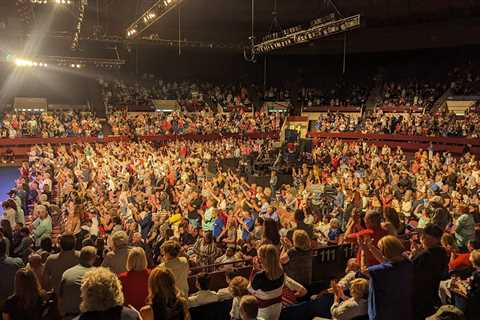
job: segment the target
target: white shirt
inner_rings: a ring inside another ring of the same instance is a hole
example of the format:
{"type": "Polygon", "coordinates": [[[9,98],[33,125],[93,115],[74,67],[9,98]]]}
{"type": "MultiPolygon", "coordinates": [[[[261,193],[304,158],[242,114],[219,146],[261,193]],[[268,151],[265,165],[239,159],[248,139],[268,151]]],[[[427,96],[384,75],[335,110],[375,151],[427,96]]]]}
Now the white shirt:
{"type": "Polygon", "coordinates": [[[216,292],[207,290],[201,290],[191,295],[188,299],[188,303],[189,307],[195,307],[215,302],[219,301],[219,298],[216,292]]]}

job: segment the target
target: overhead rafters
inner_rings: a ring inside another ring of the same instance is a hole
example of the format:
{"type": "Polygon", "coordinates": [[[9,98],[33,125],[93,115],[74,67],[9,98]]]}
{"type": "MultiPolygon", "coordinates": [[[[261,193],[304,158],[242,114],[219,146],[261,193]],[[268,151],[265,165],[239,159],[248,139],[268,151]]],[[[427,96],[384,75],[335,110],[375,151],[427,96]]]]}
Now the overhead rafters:
{"type": "Polygon", "coordinates": [[[151,26],[158,21],[165,15],[173,9],[183,2],[183,0],[158,0],[153,6],[148,9],[134,22],[127,28],[126,32],[127,38],[132,39],[137,37],[151,26]]]}
{"type": "Polygon", "coordinates": [[[73,36],[71,47],[72,50],[78,50],[80,45],[79,43],[81,30],[83,23],[86,8],[88,4],[88,0],[81,0],[80,3],[79,7],[79,11],[76,22],[75,29],[73,36]]]}
{"type": "Polygon", "coordinates": [[[288,29],[276,34],[265,37],[263,41],[253,46],[253,51],[255,54],[266,53],[271,51],[288,47],[295,45],[309,42],[320,38],[324,38],[332,35],[349,31],[360,27],[360,15],[351,16],[351,17],[330,21],[331,16],[327,16],[328,19],[323,18],[314,20],[306,27],[297,27],[288,29]]]}

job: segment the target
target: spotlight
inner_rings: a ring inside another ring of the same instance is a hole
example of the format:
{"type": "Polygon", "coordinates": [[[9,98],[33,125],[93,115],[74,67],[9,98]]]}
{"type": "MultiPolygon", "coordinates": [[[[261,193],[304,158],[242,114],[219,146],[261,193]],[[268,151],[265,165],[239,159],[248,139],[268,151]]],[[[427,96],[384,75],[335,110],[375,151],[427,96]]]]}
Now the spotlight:
{"type": "Polygon", "coordinates": [[[75,68],[75,64],[71,64],[70,66],[71,68],[75,68]]]}
{"type": "Polygon", "coordinates": [[[78,64],[77,63],[76,68],[80,69],[82,67],[80,66],[82,65],[78,64]]]}

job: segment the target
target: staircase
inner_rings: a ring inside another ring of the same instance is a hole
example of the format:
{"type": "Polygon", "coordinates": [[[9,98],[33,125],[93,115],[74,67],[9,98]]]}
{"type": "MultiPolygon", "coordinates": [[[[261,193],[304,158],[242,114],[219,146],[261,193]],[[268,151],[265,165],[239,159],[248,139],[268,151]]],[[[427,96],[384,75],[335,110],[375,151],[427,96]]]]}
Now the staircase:
{"type": "Polygon", "coordinates": [[[89,79],[87,84],[88,86],[89,98],[89,102],[91,109],[96,115],[97,117],[102,118],[106,118],[106,110],[103,97],[102,92],[100,85],[97,81],[96,79],[89,79]]]}
{"type": "Polygon", "coordinates": [[[102,131],[104,135],[105,136],[112,135],[113,133],[111,125],[108,122],[108,120],[104,120],[106,121],[102,121],[102,131]]]}
{"type": "Polygon", "coordinates": [[[378,101],[378,98],[381,97],[382,93],[383,86],[384,80],[383,74],[384,73],[380,72],[375,76],[374,85],[373,87],[370,91],[368,98],[366,102],[366,106],[364,112],[364,114],[371,113],[375,107],[378,101]]]}
{"type": "Polygon", "coordinates": [[[448,97],[452,95],[452,89],[450,88],[448,88],[434,103],[432,107],[429,111],[430,114],[434,114],[442,110],[446,105],[446,101],[448,97]]]}

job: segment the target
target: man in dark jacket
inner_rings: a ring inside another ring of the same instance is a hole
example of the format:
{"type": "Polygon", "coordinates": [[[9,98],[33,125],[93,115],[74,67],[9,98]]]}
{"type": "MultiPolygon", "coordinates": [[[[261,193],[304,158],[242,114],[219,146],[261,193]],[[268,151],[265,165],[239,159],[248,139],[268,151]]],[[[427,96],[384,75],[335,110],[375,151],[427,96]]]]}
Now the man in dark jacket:
{"type": "Polygon", "coordinates": [[[429,223],[425,227],[421,236],[422,249],[413,257],[414,271],[414,283],[415,287],[414,304],[416,319],[424,319],[434,313],[435,307],[440,304],[438,292],[440,281],[445,280],[448,276],[448,269],[449,257],[447,253],[440,243],[443,231],[439,226],[429,223]]]}

